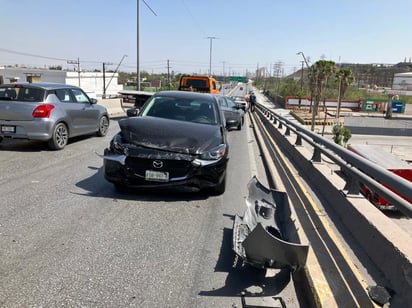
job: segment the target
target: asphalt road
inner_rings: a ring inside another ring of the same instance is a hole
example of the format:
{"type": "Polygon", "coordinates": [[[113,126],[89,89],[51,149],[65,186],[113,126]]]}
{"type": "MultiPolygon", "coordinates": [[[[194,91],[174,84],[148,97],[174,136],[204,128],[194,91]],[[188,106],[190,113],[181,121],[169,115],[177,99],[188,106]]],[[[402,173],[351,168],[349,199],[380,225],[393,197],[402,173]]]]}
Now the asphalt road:
{"type": "Polygon", "coordinates": [[[0,307],[241,307],[240,292],[245,291],[275,295],[282,292],[290,307],[300,307],[295,300],[289,274],[282,272],[270,277],[267,272],[250,268],[232,268],[234,257],[231,248],[233,218],[235,214],[243,215],[248,182],[253,175],[264,175],[260,165],[255,142],[247,123],[242,130],[229,132],[230,154],[226,194],[211,197],[206,194],[136,193],[119,194],[103,177],[102,160],[94,152],[102,153],[119,127],[114,119],[106,137],[75,138],[63,151],[48,151],[43,143],[4,140],[0,147],[0,307]]]}

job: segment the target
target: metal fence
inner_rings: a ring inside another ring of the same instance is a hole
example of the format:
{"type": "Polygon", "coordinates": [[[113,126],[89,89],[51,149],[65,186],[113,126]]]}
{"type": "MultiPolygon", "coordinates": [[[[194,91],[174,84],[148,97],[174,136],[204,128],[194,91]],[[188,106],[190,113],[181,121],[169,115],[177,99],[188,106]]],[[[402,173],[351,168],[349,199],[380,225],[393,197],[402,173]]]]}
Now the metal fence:
{"type": "Polygon", "coordinates": [[[391,203],[407,217],[412,217],[412,204],[380,183],[383,183],[391,187],[400,194],[412,200],[412,186],[410,182],[379,166],[364,158],[318,134],[309,130],[300,124],[290,120],[276,113],[272,110],[258,103],[257,107],[277,128],[285,128],[285,135],[296,135],[295,146],[301,146],[303,140],[309,144],[313,149],[312,162],[317,163],[322,163],[322,155],[326,156],[342,169],[345,175],[346,186],[342,190],[349,195],[356,195],[360,194],[360,183],[364,184],[379,194],[391,203]]]}

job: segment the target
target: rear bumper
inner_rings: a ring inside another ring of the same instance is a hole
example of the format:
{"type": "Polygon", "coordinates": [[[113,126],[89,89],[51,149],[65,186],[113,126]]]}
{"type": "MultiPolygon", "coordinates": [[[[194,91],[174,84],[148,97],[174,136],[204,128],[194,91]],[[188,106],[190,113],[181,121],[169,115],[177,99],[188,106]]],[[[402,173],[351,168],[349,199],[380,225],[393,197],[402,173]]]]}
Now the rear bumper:
{"type": "Polygon", "coordinates": [[[52,135],[52,131],[55,123],[44,119],[37,119],[39,120],[27,121],[10,121],[0,120],[0,126],[15,127],[15,132],[4,132],[0,130],[0,136],[6,138],[25,139],[45,141],[50,139],[52,135]]]}

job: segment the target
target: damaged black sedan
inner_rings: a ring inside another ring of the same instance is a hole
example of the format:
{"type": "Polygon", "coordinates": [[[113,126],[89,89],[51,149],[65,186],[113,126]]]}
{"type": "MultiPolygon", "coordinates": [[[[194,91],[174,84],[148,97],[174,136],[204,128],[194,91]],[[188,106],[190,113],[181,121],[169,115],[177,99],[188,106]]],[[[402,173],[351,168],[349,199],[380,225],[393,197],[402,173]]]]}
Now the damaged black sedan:
{"type": "Polygon", "coordinates": [[[217,194],[221,194],[225,191],[226,175],[226,170],[228,159],[228,147],[224,116],[218,105],[217,99],[214,95],[180,91],[163,91],[155,94],[144,104],[135,117],[130,117],[119,120],[120,132],[116,134],[104,152],[104,177],[121,191],[126,188],[149,189],[177,189],[185,191],[197,191],[207,189],[217,194]]]}

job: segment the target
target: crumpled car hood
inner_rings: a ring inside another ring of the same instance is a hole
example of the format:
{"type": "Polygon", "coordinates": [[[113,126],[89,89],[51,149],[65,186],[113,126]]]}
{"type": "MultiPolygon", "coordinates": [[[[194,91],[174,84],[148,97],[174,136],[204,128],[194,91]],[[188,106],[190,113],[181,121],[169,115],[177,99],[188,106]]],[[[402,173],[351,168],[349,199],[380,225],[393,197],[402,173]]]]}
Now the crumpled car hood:
{"type": "Polygon", "coordinates": [[[149,116],[145,117],[136,117],[126,118],[119,121],[122,137],[124,142],[140,146],[157,149],[162,149],[181,153],[194,154],[199,154],[224,142],[222,136],[221,127],[217,125],[210,125],[152,117],[149,116]]]}

